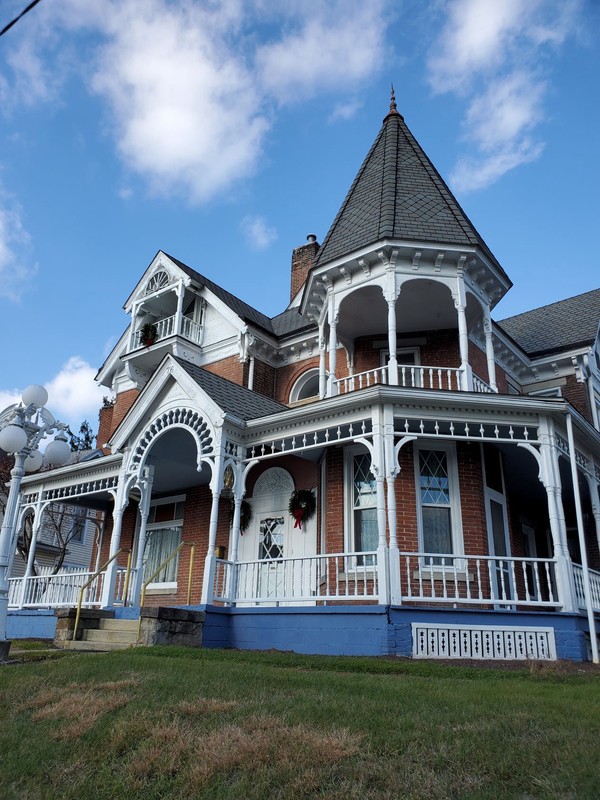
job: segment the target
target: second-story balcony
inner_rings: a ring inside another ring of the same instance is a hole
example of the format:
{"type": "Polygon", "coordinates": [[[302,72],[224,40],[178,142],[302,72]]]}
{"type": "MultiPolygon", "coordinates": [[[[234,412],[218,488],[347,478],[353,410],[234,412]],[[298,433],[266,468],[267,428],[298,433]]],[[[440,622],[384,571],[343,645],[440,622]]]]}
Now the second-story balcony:
{"type": "Polygon", "coordinates": [[[333,389],[332,394],[339,395],[370,387],[376,385],[398,385],[399,387],[451,391],[471,391],[483,393],[493,393],[493,389],[484,381],[473,373],[465,375],[463,370],[459,368],[419,365],[406,365],[398,364],[398,383],[391,382],[388,367],[385,366],[337,379],[332,382],[333,389]]]}
{"type": "Polygon", "coordinates": [[[174,314],[174,315],[160,319],[155,322],[139,326],[134,335],[133,344],[133,349],[144,347],[150,347],[173,336],[179,336],[199,346],[202,341],[203,329],[202,325],[185,316],[174,314]]]}

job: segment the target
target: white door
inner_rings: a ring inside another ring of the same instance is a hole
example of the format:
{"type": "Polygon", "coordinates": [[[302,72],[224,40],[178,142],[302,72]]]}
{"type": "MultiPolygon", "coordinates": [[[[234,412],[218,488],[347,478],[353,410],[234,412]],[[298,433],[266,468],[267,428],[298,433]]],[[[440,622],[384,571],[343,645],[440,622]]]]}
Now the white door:
{"type": "Polygon", "coordinates": [[[285,597],[285,582],[284,578],[285,568],[284,558],[287,550],[286,519],[283,514],[260,514],[257,521],[258,531],[258,552],[257,557],[259,561],[257,593],[258,599],[276,600],[285,597]]]}

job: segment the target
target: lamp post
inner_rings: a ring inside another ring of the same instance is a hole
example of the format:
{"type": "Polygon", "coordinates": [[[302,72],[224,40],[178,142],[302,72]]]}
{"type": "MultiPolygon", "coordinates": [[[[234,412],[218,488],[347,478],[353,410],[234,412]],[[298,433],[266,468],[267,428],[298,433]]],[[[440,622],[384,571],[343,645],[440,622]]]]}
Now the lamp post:
{"type": "Polygon", "coordinates": [[[10,454],[14,454],[15,463],[11,473],[8,496],[0,536],[0,661],[7,660],[10,643],[6,638],[8,601],[8,569],[15,546],[16,527],[21,481],[25,472],[37,471],[42,463],[42,456],[38,448],[41,441],[46,435],[59,431],[55,439],[48,444],[45,453],[46,461],[53,466],[59,466],[66,463],[70,455],[70,447],[64,432],[68,427],[59,421],[44,407],[49,397],[43,386],[31,385],[24,390],[21,402],[10,406],[0,413],[0,449],[10,454]]]}

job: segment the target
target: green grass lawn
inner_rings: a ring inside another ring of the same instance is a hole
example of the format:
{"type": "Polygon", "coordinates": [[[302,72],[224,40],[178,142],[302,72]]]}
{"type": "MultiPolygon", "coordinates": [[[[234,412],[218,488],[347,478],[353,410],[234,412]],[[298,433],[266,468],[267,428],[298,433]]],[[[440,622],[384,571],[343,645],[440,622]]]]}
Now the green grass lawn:
{"type": "Polygon", "coordinates": [[[0,798],[97,800],[218,798],[253,800],[294,798],[365,799],[443,798],[596,799],[600,798],[600,673],[563,671],[560,666],[507,671],[385,659],[306,657],[291,654],[152,648],[105,654],[76,654],[59,659],[1,667],[0,798]]]}

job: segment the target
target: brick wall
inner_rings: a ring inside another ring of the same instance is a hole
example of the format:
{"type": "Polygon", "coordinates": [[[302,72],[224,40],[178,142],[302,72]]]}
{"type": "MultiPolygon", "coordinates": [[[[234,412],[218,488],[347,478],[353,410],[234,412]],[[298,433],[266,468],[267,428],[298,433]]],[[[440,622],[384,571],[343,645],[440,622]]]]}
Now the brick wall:
{"type": "Polygon", "coordinates": [[[203,368],[210,373],[215,374],[241,386],[247,386],[248,363],[241,363],[238,356],[232,356],[206,365],[203,368]]]}
{"type": "Polygon", "coordinates": [[[590,422],[593,424],[593,419],[590,408],[587,384],[578,382],[575,375],[569,375],[566,380],[566,384],[562,387],[563,395],[573,406],[578,411],[590,422]]]}
{"type": "Polygon", "coordinates": [[[276,392],[277,370],[270,365],[255,358],[254,367],[253,390],[272,399],[276,399],[276,392]]]}
{"type": "Polygon", "coordinates": [[[131,389],[117,394],[114,405],[112,409],[112,413],[108,415],[110,418],[109,422],[110,426],[108,436],[99,444],[104,444],[112,435],[131,407],[141,392],[137,389],[131,389]]]}
{"type": "Polygon", "coordinates": [[[99,421],[98,432],[96,438],[96,447],[102,449],[106,455],[110,453],[110,448],[104,448],[103,445],[108,442],[113,428],[112,423],[114,407],[113,404],[100,408],[99,415],[99,421]]]}
{"type": "Polygon", "coordinates": [[[291,278],[290,301],[293,300],[304,284],[320,247],[312,235],[309,235],[307,244],[294,249],[292,253],[291,268],[291,278]]]}

